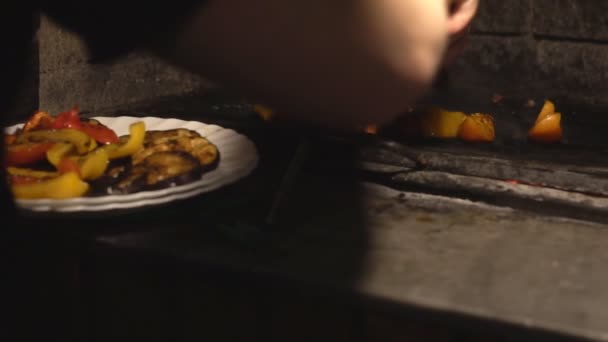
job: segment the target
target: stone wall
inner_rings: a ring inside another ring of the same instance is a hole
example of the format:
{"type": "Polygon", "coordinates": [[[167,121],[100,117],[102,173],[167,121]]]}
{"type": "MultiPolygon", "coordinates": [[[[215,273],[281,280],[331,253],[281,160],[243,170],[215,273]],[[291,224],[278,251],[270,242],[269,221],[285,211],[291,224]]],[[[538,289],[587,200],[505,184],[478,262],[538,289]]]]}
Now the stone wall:
{"type": "Polygon", "coordinates": [[[555,98],[565,102],[601,106],[608,106],[608,15],[608,0],[480,0],[480,12],[473,25],[470,44],[465,55],[451,71],[451,86],[487,96],[491,92],[505,95],[555,98]]]}
{"type": "MultiPolygon", "coordinates": [[[[495,93],[509,96],[557,99],[561,102],[608,107],[608,37],[608,0],[480,0],[480,13],[474,22],[470,44],[465,54],[451,71],[450,83],[453,93],[479,99],[489,98],[495,93]]],[[[58,27],[46,18],[42,18],[38,35],[39,43],[31,62],[31,71],[17,109],[18,113],[28,113],[36,106],[55,113],[77,103],[83,110],[96,111],[119,107],[165,96],[195,95],[206,91],[211,85],[204,80],[165,63],[149,55],[134,53],[111,65],[90,65],[84,47],[74,35],[58,27]]]]}
{"type": "Polygon", "coordinates": [[[161,97],[197,94],[205,91],[211,85],[201,78],[167,64],[153,56],[137,52],[129,55],[112,64],[91,64],[85,48],[77,36],[59,27],[50,20],[43,17],[40,24],[39,37],[39,108],[55,113],[75,105],[79,106],[84,111],[95,112],[161,97]]]}

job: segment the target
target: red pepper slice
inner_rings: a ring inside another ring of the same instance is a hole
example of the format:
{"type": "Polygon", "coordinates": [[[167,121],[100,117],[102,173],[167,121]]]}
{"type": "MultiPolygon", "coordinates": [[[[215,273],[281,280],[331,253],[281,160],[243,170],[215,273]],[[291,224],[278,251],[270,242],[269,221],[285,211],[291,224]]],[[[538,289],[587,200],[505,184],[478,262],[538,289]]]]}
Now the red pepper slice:
{"type": "Polygon", "coordinates": [[[54,118],[46,112],[42,111],[38,111],[32,115],[24,125],[23,128],[23,132],[27,132],[33,130],[43,129],[47,129],[51,128],[54,123],[54,118]]]}
{"type": "Polygon", "coordinates": [[[10,175],[10,184],[16,184],[14,185],[23,184],[30,184],[34,183],[39,182],[43,179],[34,177],[18,175],[10,175]]]}
{"type": "Polygon", "coordinates": [[[85,122],[82,122],[80,128],[77,128],[82,131],[98,142],[104,144],[114,143],[118,143],[119,139],[116,133],[111,129],[105,126],[101,125],[93,124],[85,122]]]}
{"type": "Polygon", "coordinates": [[[72,128],[76,129],[80,128],[81,124],[80,119],[79,112],[78,108],[75,107],[69,111],[63,112],[56,117],[52,126],[52,128],[56,129],[67,128],[72,128]]]}
{"type": "Polygon", "coordinates": [[[78,108],[74,107],[72,110],[61,113],[56,117],[52,128],[58,129],[65,128],[73,128],[82,131],[98,142],[103,144],[116,143],[120,140],[114,131],[106,126],[89,123],[85,121],[81,121],[78,108]]]}
{"type": "Polygon", "coordinates": [[[6,153],[5,166],[21,166],[30,164],[46,159],[46,152],[55,144],[51,142],[43,142],[41,143],[27,143],[10,145],[6,147],[6,153]]]}
{"type": "Polygon", "coordinates": [[[17,139],[17,135],[15,134],[5,134],[4,137],[4,144],[7,145],[13,144],[16,140],[17,139]]]}
{"type": "Polygon", "coordinates": [[[74,172],[80,176],[80,167],[76,161],[71,159],[72,158],[63,158],[59,164],[57,169],[60,174],[68,173],[70,172],[74,172]]]}

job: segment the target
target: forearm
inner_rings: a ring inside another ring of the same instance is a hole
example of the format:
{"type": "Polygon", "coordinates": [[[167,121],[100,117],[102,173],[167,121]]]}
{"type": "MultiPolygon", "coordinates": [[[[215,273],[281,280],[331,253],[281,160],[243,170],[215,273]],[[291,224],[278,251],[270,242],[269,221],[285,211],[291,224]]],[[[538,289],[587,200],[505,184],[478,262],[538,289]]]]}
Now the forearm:
{"type": "Polygon", "coordinates": [[[233,87],[254,99],[276,106],[295,119],[311,120],[336,125],[388,121],[414,103],[430,86],[440,63],[447,41],[447,11],[445,0],[248,0],[211,0],[190,18],[169,53],[175,61],[227,87],[233,87]]]}

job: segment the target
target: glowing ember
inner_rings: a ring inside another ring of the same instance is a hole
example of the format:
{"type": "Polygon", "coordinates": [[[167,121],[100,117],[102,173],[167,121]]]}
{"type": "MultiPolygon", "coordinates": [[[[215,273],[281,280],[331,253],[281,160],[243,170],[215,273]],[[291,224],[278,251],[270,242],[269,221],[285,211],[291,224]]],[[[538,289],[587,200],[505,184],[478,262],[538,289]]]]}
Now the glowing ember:
{"type": "Polygon", "coordinates": [[[369,124],[371,125],[367,125],[364,129],[364,132],[368,134],[377,134],[378,132],[378,126],[373,124],[369,124]]]}

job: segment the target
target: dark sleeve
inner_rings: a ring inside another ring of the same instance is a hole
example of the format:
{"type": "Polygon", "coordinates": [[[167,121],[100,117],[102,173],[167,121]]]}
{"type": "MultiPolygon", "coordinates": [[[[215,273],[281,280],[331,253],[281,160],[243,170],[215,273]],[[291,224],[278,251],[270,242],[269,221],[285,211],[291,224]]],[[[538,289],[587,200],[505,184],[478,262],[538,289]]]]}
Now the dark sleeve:
{"type": "MultiPolygon", "coordinates": [[[[9,6],[1,11],[0,26],[0,39],[5,47],[0,55],[0,73],[2,77],[0,84],[0,126],[5,127],[7,123],[5,114],[13,110],[20,89],[24,80],[23,77],[26,72],[26,61],[32,50],[35,26],[37,26],[36,13],[37,8],[33,2],[23,1],[20,7],[9,6]]],[[[0,166],[0,205],[3,215],[3,219],[7,222],[12,220],[16,210],[7,186],[5,168],[0,166]]],[[[4,138],[0,142],[0,161],[4,159],[4,138]]],[[[0,229],[0,234],[6,236],[8,229],[0,229]]]]}
{"type": "Polygon", "coordinates": [[[64,27],[80,35],[87,46],[93,60],[99,62],[106,62],[129,52],[134,49],[147,48],[153,48],[172,43],[172,39],[190,15],[203,4],[204,0],[163,0],[151,1],[111,0],[92,2],[88,1],[58,0],[43,1],[41,8],[44,13],[64,27]]]}

